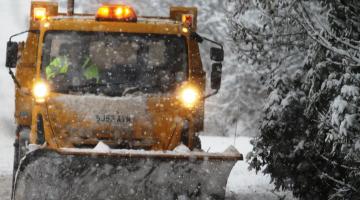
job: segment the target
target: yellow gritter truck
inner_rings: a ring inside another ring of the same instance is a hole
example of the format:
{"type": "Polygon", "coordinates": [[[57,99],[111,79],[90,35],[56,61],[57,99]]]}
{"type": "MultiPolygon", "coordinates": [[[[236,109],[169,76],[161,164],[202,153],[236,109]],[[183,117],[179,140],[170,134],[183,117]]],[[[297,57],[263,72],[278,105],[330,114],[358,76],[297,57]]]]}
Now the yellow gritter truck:
{"type": "Polygon", "coordinates": [[[74,0],[69,0],[67,13],[58,13],[58,3],[50,1],[32,1],[31,6],[29,30],[12,36],[7,44],[6,65],[16,85],[16,109],[15,116],[18,127],[16,133],[12,200],[51,199],[224,199],[227,180],[231,170],[236,162],[243,156],[232,147],[222,153],[209,153],[201,150],[201,142],[197,134],[203,130],[204,116],[204,101],[220,89],[222,64],[224,53],[222,45],[197,33],[197,9],[190,7],[170,7],[170,17],[157,17],[139,16],[131,6],[119,4],[102,4],[94,14],[74,14],[74,0]],[[213,44],[209,55],[213,62],[211,76],[211,87],[214,92],[205,95],[206,75],[203,68],[199,48],[199,44],[205,41],[213,44]],[[14,37],[27,32],[26,42],[14,42],[14,37]],[[11,68],[16,68],[16,74],[12,73],[11,68]]]}

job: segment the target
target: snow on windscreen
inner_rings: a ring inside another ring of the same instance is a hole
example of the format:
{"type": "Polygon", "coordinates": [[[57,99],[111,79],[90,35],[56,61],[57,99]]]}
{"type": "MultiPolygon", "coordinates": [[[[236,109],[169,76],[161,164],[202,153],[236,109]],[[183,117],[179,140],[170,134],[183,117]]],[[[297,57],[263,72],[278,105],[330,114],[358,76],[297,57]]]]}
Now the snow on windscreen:
{"type": "Polygon", "coordinates": [[[111,97],[98,96],[92,95],[83,95],[79,96],[75,95],[62,95],[51,100],[53,101],[58,102],[64,105],[66,109],[71,110],[69,111],[74,111],[79,114],[84,114],[85,119],[83,120],[88,120],[96,114],[109,115],[116,113],[120,113],[139,116],[146,116],[146,101],[147,97],[142,95],[138,96],[128,95],[129,96],[111,98],[111,97]]]}
{"type": "Polygon", "coordinates": [[[174,89],[176,85],[184,81],[187,76],[187,54],[185,38],[174,35],[133,34],[117,33],[93,32],[57,31],[55,32],[48,32],[45,37],[42,70],[42,75],[51,82],[55,91],[64,93],[81,91],[96,94],[101,93],[110,96],[123,96],[124,93],[140,91],[144,93],[149,93],[168,92],[174,89]]]}

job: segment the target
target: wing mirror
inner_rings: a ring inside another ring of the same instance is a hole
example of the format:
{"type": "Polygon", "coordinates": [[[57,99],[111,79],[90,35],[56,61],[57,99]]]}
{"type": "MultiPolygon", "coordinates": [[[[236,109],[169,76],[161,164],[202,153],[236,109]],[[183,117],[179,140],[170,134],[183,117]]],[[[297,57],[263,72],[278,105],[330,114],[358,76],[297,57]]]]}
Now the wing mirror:
{"type": "Polygon", "coordinates": [[[211,61],[212,60],[217,62],[221,62],[224,61],[224,50],[221,48],[212,47],[210,50],[211,61]]]}
{"type": "Polygon", "coordinates": [[[6,58],[6,67],[11,68],[16,68],[18,57],[18,43],[16,42],[8,41],[7,45],[6,58]]]}
{"type": "Polygon", "coordinates": [[[222,64],[220,63],[214,63],[212,64],[211,81],[211,88],[215,90],[219,90],[221,86],[222,69],[222,64]]]}
{"type": "Polygon", "coordinates": [[[209,42],[218,46],[219,47],[212,47],[210,50],[210,59],[215,62],[212,64],[211,81],[211,88],[216,91],[215,92],[211,94],[205,96],[204,99],[208,98],[218,93],[219,90],[221,86],[222,70],[222,63],[224,60],[224,49],[222,44],[206,37],[201,37],[198,33],[194,32],[191,33],[191,38],[197,42],[201,44],[204,40],[205,41],[209,42]]]}
{"type": "Polygon", "coordinates": [[[204,40],[214,44],[220,47],[221,48],[216,47],[212,47],[210,50],[211,60],[218,62],[220,62],[224,61],[224,54],[223,45],[213,40],[206,37],[203,37],[198,34],[199,33],[193,32],[191,34],[191,38],[199,43],[202,43],[204,40]]]}

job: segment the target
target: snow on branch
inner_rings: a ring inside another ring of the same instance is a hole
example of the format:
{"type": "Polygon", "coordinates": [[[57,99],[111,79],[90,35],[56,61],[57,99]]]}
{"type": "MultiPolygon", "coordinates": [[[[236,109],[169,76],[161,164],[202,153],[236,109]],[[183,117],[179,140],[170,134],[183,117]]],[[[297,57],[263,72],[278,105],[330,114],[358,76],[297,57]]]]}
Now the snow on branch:
{"type": "Polygon", "coordinates": [[[311,17],[308,11],[304,6],[302,2],[303,1],[298,1],[300,6],[301,10],[296,10],[303,20],[298,20],[299,23],[303,25],[304,28],[312,39],[316,41],[324,47],[333,52],[346,57],[350,59],[355,62],[356,62],[357,65],[360,65],[360,61],[359,54],[360,46],[358,46],[352,45],[340,38],[336,36],[326,29],[324,25],[323,25],[319,22],[317,27],[313,19],[315,17],[311,17]],[[327,33],[327,36],[347,46],[349,46],[356,51],[353,53],[354,55],[347,50],[340,48],[336,47],[330,40],[323,37],[324,33],[327,33]]]}

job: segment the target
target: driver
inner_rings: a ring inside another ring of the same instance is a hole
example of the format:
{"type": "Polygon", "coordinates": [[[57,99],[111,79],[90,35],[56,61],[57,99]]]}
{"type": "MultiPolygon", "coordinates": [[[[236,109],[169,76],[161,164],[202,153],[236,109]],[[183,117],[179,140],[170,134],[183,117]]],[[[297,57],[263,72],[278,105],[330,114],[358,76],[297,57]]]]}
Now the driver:
{"type": "Polygon", "coordinates": [[[67,43],[61,45],[59,52],[59,56],[53,59],[47,67],[45,71],[47,80],[54,81],[54,79],[60,75],[63,79],[71,81],[73,85],[79,85],[82,80],[88,81],[90,80],[94,80],[98,83],[100,78],[99,71],[99,67],[92,62],[92,55],[90,54],[83,59],[81,59],[81,50],[80,45],[72,44],[65,44],[67,43]]]}

